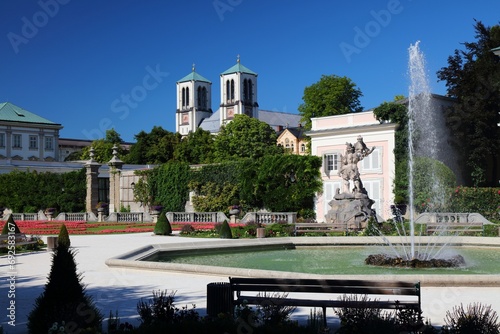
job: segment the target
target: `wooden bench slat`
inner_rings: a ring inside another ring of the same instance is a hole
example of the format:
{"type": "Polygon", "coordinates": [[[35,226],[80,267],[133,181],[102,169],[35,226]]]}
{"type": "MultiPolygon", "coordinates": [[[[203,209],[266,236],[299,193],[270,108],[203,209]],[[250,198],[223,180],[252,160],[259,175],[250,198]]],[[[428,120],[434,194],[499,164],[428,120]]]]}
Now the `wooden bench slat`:
{"type": "Polygon", "coordinates": [[[321,307],[323,311],[323,320],[326,328],[326,308],[331,307],[395,309],[400,308],[421,310],[420,282],[415,283],[399,281],[380,281],[358,280],[324,279],[257,278],[231,277],[229,279],[234,305],[248,304],[257,305],[271,305],[269,304],[288,306],[321,307]],[[313,293],[332,294],[326,299],[312,299],[308,296],[304,298],[297,298],[299,293],[313,293]],[[344,296],[351,295],[367,296],[368,300],[349,300],[341,299],[340,295],[344,296]],[[406,301],[393,297],[386,300],[379,300],[384,296],[408,296],[406,301]],[[277,297],[274,293],[292,293],[291,298],[285,297],[277,297]],[[244,292],[260,292],[256,295],[249,295],[244,292]],[[261,292],[271,294],[262,296],[261,292]],[[233,297],[236,292],[236,298],[233,297]]]}

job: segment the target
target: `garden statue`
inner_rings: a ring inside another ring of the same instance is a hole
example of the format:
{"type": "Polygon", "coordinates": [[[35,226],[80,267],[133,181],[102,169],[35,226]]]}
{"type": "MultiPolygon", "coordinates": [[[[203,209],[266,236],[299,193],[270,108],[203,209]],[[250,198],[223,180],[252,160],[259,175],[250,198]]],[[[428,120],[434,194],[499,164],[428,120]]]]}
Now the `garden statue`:
{"type": "Polygon", "coordinates": [[[340,159],[342,166],[337,174],[343,179],[343,193],[366,193],[366,191],[363,187],[357,163],[373,152],[374,148],[368,149],[361,136],[358,136],[357,141],[353,146],[351,143],[346,143],[346,149],[345,154],[340,156],[340,159]],[[350,191],[350,181],[353,181],[354,187],[352,191],[350,191]]]}
{"type": "Polygon", "coordinates": [[[354,145],[350,143],[346,143],[346,148],[345,153],[340,155],[341,168],[339,170],[338,174],[342,179],[342,194],[339,188],[333,200],[328,203],[331,207],[325,217],[327,222],[338,224],[344,226],[346,230],[359,230],[365,228],[369,218],[376,216],[371,207],[374,201],[370,199],[362,183],[358,167],[358,163],[374,151],[374,146],[370,150],[363,141],[362,137],[358,136],[357,141],[354,145]],[[351,182],[352,180],[353,186],[351,191],[351,182]]]}

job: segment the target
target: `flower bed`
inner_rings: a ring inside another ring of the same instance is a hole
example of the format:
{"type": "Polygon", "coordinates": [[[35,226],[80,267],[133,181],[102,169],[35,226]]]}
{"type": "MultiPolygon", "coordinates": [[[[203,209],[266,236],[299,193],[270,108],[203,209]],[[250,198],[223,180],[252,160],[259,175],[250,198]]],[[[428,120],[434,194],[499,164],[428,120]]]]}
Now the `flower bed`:
{"type": "MultiPolygon", "coordinates": [[[[22,233],[29,235],[57,235],[59,232],[62,224],[65,224],[69,234],[98,234],[121,233],[129,233],[152,232],[154,228],[154,224],[150,223],[110,223],[106,222],[100,223],[90,223],[83,221],[46,221],[43,220],[39,221],[15,221],[22,233]],[[109,227],[111,228],[98,229],[103,227],[109,227]]],[[[0,223],[2,227],[4,225],[0,223]]]]}

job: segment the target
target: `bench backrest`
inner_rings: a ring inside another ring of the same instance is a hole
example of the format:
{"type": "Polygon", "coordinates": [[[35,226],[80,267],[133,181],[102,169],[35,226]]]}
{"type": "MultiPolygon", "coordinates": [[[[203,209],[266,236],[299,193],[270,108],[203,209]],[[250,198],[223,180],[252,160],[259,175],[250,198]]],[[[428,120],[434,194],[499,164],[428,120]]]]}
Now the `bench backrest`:
{"type": "Polygon", "coordinates": [[[420,296],[420,282],[415,283],[398,281],[377,281],[355,280],[323,279],[294,279],[254,278],[236,278],[230,277],[229,279],[232,291],[239,295],[241,291],[270,292],[296,292],[354,294],[361,294],[372,295],[376,294],[385,295],[399,295],[420,296]]]}

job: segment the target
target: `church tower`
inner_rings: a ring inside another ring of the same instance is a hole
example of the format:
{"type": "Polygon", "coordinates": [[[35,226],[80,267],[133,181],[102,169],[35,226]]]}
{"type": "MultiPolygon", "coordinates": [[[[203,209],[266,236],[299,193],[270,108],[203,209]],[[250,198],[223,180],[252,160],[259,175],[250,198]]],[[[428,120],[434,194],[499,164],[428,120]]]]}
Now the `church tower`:
{"type": "Polygon", "coordinates": [[[197,73],[193,63],[192,72],[176,82],[177,88],[177,98],[176,121],[176,131],[185,137],[190,132],[195,132],[202,120],[212,115],[211,102],[211,82],[207,79],[197,73]]]}
{"type": "Polygon", "coordinates": [[[257,88],[257,73],[254,72],[242,65],[238,55],[237,64],[220,74],[221,99],[220,110],[220,124],[221,126],[232,120],[236,114],[245,114],[251,117],[258,117],[257,88]]]}

